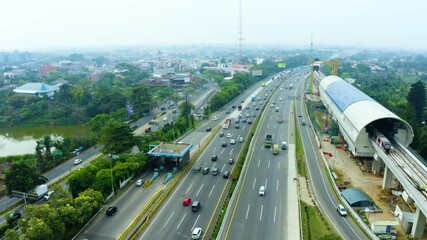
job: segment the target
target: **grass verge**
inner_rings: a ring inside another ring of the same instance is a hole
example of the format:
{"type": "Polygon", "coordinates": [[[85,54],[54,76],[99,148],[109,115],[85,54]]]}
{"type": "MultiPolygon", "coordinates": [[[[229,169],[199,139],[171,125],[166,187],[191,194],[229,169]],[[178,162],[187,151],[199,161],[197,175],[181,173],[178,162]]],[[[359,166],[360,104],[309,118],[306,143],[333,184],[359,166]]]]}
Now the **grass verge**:
{"type": "Polygon", "coordinates": [[[329,223],[324,219],[322,214],[316,206],[309,206],[304,201],[300,201],[301,210],[302,224],[303,240],[338,240],[342,238],[336,234],[334,230],[330,227],[329,223]]]}

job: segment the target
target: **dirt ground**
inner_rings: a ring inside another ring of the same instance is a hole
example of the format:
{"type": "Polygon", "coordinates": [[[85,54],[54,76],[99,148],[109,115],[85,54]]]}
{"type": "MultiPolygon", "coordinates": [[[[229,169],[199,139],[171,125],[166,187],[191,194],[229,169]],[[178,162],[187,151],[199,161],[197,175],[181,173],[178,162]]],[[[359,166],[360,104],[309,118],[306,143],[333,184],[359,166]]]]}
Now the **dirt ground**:
{"type": "MultiPolygon", "coordinates": [[[[376,175],[367,172],[361,160],[351,158],[350,153],[339,147],[337,148],[329,142],[329,136],[323,136],[322,151],[332,153],[331,157],[327,156],[325,157],[328,163],[330,168],[335,170],[341,181],[346,183],[348,187],[360,188],[375,201],[375,204],[382,209],[382,213],[367,213],[366,216],[370,222],[379,221],[399,221],[398,218],[393,215],[393,209],[388,206],[387,201],[389,194],[381,188],[383,178],[381,174],[376,175]]],[[[299,177],[299,191],[300,199],[309,205],[313,205],[314,197],[304,177],[299,177]]],[[[405,239],[409,239],[403,232],[401,225],[395,227],[398,233],[398,239],[404,240],[405,239]]]]}

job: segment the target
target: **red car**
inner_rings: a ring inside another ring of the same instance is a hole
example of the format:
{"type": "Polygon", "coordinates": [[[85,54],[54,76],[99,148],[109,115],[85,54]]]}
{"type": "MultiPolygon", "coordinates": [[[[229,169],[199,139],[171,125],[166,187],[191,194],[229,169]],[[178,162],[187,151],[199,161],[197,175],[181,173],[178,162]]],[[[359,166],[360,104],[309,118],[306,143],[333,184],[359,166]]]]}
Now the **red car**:
{"type": "Polygon", "coordinates": [[[185,206],[187,206],[191,204],[191,198],[186,197],[185,199],[184,197],[183,204],[185,206]]]}

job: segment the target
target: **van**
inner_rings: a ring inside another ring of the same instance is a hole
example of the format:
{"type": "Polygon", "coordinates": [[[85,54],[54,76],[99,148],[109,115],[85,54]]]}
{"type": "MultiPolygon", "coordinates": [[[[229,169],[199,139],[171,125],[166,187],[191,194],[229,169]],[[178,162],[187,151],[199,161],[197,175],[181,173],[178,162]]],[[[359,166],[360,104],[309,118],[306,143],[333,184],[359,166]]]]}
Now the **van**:
{"type": "Polygon", "coordinates": [[[259,192],[259,196],[265,196],[265,191],[266,193],[265,186],[260,186],[259,192]]]}
{"type": "Polygon", "coordinates": [[[192,204],[192,211],[194,212],[198,212],[200,209],[201,205],[199,201],[194,201],[192,204]]]}
{"type": "Polygon", "coordinates": [[[287,148],[287,143],[286,142],[282,142],[281,147],[282,150],[286,150],[287,148]]]}

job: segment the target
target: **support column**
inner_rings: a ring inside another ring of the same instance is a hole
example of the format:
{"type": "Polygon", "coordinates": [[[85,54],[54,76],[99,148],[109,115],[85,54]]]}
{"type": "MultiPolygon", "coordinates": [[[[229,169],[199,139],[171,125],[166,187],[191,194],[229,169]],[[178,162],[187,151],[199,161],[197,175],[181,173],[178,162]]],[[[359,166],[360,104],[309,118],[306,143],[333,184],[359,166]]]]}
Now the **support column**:
{"type": "Polygon", "coordinates": [[[424,230],[426,222],[426,216],[421,212],[419,208],[417,208],[415,213],[414,220],[411,232],[411,236],[414,238],[419,238],[423,237],[424,230]]]}
{"type": "Polygon", "coordinates": [[[378,174],[380,172],[381,166],[381,160],[379,159],[375,160],[373,160],[372,163],[371,172],[375,174],[378,174]]]}
{"type": "Polygon", "coordinates": [[[392,182],[393,174],[386,165],[384,171],[384,175],[382,187],[384,189],[388,189],[392,187],[392,182]]]}

